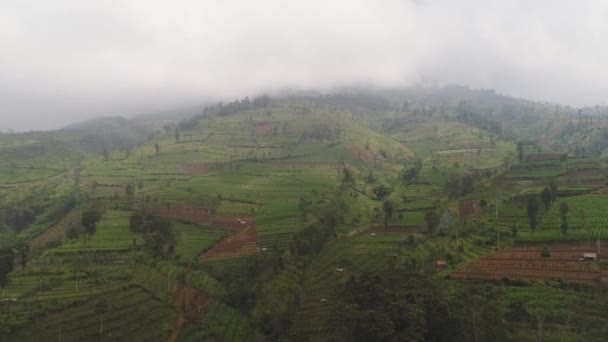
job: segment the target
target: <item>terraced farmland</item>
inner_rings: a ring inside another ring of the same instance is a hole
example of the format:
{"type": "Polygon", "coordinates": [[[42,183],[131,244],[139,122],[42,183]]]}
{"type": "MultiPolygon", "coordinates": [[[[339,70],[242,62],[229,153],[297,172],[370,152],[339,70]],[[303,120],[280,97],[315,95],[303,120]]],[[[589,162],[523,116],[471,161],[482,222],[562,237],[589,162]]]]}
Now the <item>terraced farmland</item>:
{"type": "Polygon", "coordinates": [[[484,257],[453,273],[449,276],[456,279],[466,278],[492,280],[501,280],[505,278],[513,280],[517,279],[536,280],[562,280],[568,282],[588,284],[592,285],[600,282],[602,271],[599,263],[591,261],[580,261],[584,253],[595,252],[595,247],[580,245],[550,245],[548,248],[549,256],[542,256],[543,247],[539,246],[519,247],[508,248],[484,257]]]}
{"type": "Polygon", "coordinates": [[[51,253],[66,253],[79,252],[102,251],[126,251],[135,246],[144,244],[141,236],[134,235],[129,228],[129,219],[132,212],[112,210],[105,213],[103,217],[97,226],[95,234],[89,239],[72,240],[60,246],[49,251],[51,253]]]}

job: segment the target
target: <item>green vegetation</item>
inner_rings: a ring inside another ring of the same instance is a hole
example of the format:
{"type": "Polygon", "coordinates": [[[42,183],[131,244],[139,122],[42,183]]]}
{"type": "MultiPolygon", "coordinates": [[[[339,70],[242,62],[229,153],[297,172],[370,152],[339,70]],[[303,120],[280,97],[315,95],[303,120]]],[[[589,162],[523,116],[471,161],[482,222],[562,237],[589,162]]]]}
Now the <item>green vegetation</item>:
{"type": "Polygon", "coordinates": [[[247,98],[206,108],[198,115],[178,123],[108,118],[73,126],[61,131],[0,134],[0,335],[11,340],[77,340],[90,339],[211,341],[334,340],[563,340],[601,340],[606,331],[604,263],[581,260],[579,255],[558,250],[576,246],[594,251],[607,236],[605,148],[589,125],[568,125],[578,119],[567,115],[556,119],[553,106],[504,97],[490,92],[450,87],[432,90],[419,89],[302,96],[247,98]],[[489,281],[449,279],[460,271],[511,246],[534,248],[534,262],[517,259],[513,264],[559,263],[558,256],[568,254],[568,265],[595,272],[584,285],[566,283],[565,279],[522,273],[520,280],[497,275],[489,281]]]}

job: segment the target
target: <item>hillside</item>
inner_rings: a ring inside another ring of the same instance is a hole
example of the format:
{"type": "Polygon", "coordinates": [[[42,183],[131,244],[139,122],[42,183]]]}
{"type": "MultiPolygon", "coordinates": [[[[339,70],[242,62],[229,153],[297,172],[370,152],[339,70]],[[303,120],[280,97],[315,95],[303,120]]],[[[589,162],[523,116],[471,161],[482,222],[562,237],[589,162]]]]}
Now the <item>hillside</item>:
{"type": "Polygon", "coordinates": [[[76,340],[283,341],[380,340],[398,335],[400,340],[536,340],[538,332],[562,340],[601,340],[608,324],[605,268],[600,247],[605,238],[606,152],[603,109],[581,111],[499,95],[491,91],[452,86],[438,89],[361,90],[351,89],[329,94],[294,94],[282,97],[259,96],[207,107],[196,116],[177,122],[138,119],[106,118],[73,125],[59,131],[0,134],[0,333],[3,339],[19,341],[49,339],[76,340]],[[597,261],[578,261],[587,251],[597,253],[597,261]]]}

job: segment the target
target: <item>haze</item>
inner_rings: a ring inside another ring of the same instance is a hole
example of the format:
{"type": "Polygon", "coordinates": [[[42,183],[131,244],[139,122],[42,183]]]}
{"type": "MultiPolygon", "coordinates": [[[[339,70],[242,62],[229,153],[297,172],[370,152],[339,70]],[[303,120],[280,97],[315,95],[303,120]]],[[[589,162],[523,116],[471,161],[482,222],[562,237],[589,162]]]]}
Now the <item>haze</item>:
{"type": "Polygon", "coordinates": [[[207,99],[227,99],[286,89],[309,89],[328,90],[334,87],[355,85],[406,86],[431,80],[465,84],[480,88],[493,88],[500,92],[531,99],[554,101],[577,106],[603,104],[608,86],[608,46],[604,43],[608,32],[608,3],[601,1],[362,1],[358,0],[328,1],[182,1],[178,2],[140,1],[5,1],[0,2],[0,130],[14,129],[19,130],[58,128],[68,123],[101,115],[129,115],[198,104],[207,99]]]}

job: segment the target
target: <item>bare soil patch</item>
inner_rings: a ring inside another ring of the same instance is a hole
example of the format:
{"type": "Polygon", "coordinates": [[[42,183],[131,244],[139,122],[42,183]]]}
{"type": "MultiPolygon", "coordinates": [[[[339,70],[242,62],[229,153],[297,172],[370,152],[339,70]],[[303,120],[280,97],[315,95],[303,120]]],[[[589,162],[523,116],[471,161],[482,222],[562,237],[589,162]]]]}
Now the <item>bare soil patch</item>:
{"type": "Polygon", "coordinates": [[[182,173],[184,174],[191,175],[195,175],[206,174],[213,170],[213,164],[197,163],[193,163],[195,164],[184,164],[182,167],[182,173]]]}
{"type": "Polygon", "coordinates": [[[274,126],[270,123],[266,122],[262,123],[260,123],[255,126],[255,133],[258,134],[268,134],[272,133],[273,127],[274,126]]]}
{"type": "Polygon", "coordinates": [[[591,261],[579,261],[584,253],[595,253],[595,248],[579,245],[554,245],[549,247],[550,257],[543,257],[541,253],[543,246],[514,247],[505,249],[484,257],[451,274],[452,278],[459,279],[466,278],[492,280],[511,279],[542,280],[561,280],[574,283],[595,284],[600,281],[602,273],[599,263],[591,261]]]}
{"type": "Polygon", "coordinates": [[[214,260],[231,258],[250,255],[257,252],[257,236],[255,226],[252,218],[241,218],[241,222],[245,222],[245,224],[238,222],[236,217],[214,217],[212,225],[226,228],[234,230],[231,234],[223,239],[206,253],[201,256],[201,260],[214,260]]]}

